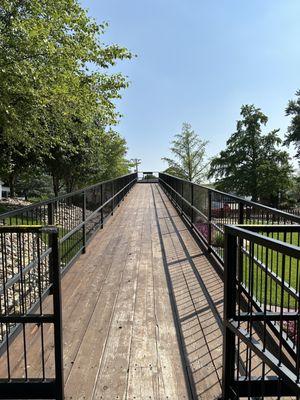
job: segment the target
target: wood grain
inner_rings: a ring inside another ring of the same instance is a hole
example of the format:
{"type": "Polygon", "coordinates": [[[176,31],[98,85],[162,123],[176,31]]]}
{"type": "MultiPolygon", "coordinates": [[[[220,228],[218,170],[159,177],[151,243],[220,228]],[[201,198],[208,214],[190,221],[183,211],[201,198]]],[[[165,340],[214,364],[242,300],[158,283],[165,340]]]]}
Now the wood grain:
{"type": "MultiPolygon", "coordinates": [[[[220,384],[222,361],[222,332],[220,322],[222,310],[223,284],[158,184],[137,184],[101,231],[98,232],[88,247],[86,254],[82,255],[64,277],[62,282],[63,304],[64,370],[66,399],[146,399],[214,399],[221,394],[220,384]]],[[[31,377],[41,377],[40,346],[40,328],[34,327],[28,330],[28,365],[31,377]]],[[[23,342],[20,334],[12,345],[11,366],[14,377],[24,377],[23,342]]],[[[51,328],[45,326],[44,333],[46,342],[45,357],[48,377],[53,376],[53,347],[51,328]]],[[[4,356],[0,360],[0,378],[6,378],[6,362],[4,356]]],[[[45,312],[50,305],[45,302],[45,312]]]]}

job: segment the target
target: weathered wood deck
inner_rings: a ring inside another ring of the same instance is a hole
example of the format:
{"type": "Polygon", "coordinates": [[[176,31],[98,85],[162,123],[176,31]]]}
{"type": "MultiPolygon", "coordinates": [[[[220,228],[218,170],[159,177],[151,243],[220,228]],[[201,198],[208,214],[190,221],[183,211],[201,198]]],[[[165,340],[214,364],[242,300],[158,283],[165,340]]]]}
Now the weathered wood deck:
{"type": "MultiPolygon", "coordinates": [[[[137,184],[103,229],[94,238],[87,250],[64,276],[62,284],[63,302],[63,326],[65,391],[66,399],[215,399],[221,392],[222,337],[221,326],[223,288],[222,282],[165,195],[157,184],[137,184]]],[[[40,337],[38,327],[33,327],[27,347],[31,349],[31,355],[27,361],[29,373],[35,376],[41,373],[37,355],[40,337]]],[[[14,356],[11,368],[15,376],[22,374],[24,362],[21,355],[22,341],[17,338],[11,346],[10,354],[14,356]]],[[[52,376],[53,360],[50,354],[53,343],[46,340],[47,375],[52,376]]],[[[4,361],[0,359],[0,376],[7,370],[4,361]]],[[[47,339],[46,327],[44,332],[47,339]]]]}

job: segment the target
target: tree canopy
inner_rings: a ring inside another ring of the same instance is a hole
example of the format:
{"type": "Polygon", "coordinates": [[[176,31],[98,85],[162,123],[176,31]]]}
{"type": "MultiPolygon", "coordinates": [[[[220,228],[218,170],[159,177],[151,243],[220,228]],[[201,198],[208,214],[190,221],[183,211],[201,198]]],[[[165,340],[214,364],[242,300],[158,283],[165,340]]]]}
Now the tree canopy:
{"type": "Polygon", "coordinates": [[[56,195],[65,175],[72,175],[71,165],[75,159],[83,163],[90,163],[90,152],[96,153],[100,138],[118,122],[120,116],[115,107],[114,100],[120,97],[120,91],[128,86],[125,76],[117,73],[109,74],[107,70],[119,60],[129,59],[133,56],[126,48],[115,45],[104,45],[101,40],[107,25],[97,23],[89,17],[76,0],[33,0],[29,1],[11,0],[3,0],[0,5],[0,136],[5,160],[1,160],[1,175],[7,179],[12,187],[21,167],[30,164],[43,165],[53,179],[53,187],[56,195]]]}
{"type": "Polygon", "coordinates": [[[181,133],[175,135],[174,139],[171,143],[171,147],[170,149],[174,156],[174,158],[165,157],[161,159],[169,163],[166,172],[187,180],[199,183],[206,177],[207,171],[207,162],[205,159],[207,141],[201,139],[192,129],[191,125],[187,123],[183,123],[181,133]]]}
{"type": "Polygon", "coordinates": [[[299,89],[296,93],[297,99],[295,100],[290,100],[286,109],[286,115],[288,116],[292,116],[291,122],[288,128],[288,130],[285,143],[289,144],[293,143],[297,151],[296,156],[300,164],[300,91],[299,89]]]}
{"type": "Polygon", "coordinates": [[[236,130],[227,141],[227,146],[225,150],[221,151],[219,155],[212,160],[210,168],[209,176],[216,178],[216,182],[215,186],[220,190],[231,192],[245,196],[251,196],[253,201],[261,201],[270,204],[275,205],[279,202],[280,193],[285,193],[290,184],[290,179],[292,168],[289,162],[289,156],[287,152],[280,147],[281,141],[278,135],[278,129],[265,134],[262,133],[262,127],[266,125],[268,121],[267,117],[261,110],[253,105],[242,105],[241,112],[242,119],[237,122],[236,130]]]}

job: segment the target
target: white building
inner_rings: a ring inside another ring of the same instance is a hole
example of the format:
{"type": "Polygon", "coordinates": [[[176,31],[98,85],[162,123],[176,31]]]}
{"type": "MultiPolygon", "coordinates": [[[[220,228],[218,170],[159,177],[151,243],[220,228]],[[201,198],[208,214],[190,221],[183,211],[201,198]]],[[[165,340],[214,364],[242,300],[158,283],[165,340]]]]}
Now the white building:
{"type": "Polygon", "coordinates": [[[3,198],[7,198],[9,194],[10,190],[9,187],[3,186],[3,183],[0,179],[0,201],[3,198]]]}

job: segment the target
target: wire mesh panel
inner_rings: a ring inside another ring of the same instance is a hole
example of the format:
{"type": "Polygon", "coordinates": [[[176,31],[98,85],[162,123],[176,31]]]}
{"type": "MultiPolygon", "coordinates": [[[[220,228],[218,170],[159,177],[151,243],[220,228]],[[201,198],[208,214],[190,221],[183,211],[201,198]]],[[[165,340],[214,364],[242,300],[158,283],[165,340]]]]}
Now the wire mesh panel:
{"type": "Polygon", "coordinates": [[[0,347],[0,399],[40,398],[63,399],[63,376],[62,353],[61,319],[60,270],[58,251],[58,228],[33,226],[4,226],[0,227],[0,347]],[[47,360],[52,357],[54,367],[49,369],[47,360]],[[21,332],[17,337],[13,333],[21,332]],[[49,301],[44,303],[46,296],[49,301]]]}
{"type": "Polygon", "coordinates": [[[224,325],[225,329],[223,355],[223,399],[254,398],[266,399],[275,396],[280,399],[289,396],[295,399],[300,399],[300,287],[300,227],[296,225],[279,225],[261,226],[250,225],[241,227],[225,226],[225,268],[224,325]]]}

